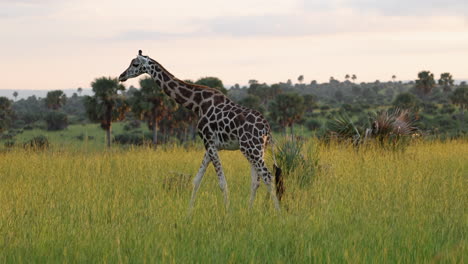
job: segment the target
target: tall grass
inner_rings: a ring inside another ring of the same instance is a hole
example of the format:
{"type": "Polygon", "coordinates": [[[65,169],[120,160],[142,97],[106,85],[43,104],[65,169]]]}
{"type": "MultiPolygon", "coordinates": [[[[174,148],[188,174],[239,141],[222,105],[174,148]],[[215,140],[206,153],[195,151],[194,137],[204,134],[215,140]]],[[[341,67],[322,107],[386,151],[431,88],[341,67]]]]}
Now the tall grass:
{"type": "Polygon", "coordinates": [[[76,262],[222,263],[280,263],[345,262],[405,263],[432,262],[462,263],[467,261],[467,213],[468,141],[449,141],[417,144],[409,147],[405,153],[388,153],[377,147],[357,152],[353,148],[336,145],[317,145],[319,160],[318,169],[312,183],[304,187],[286,179],[287,192],[283,198],[283,210],[278,214],[266,196],[265,188],[261,186],[253,210],[248,209],[250,186],[250,167],[240,152],[222,152],[221,157],[229,185],[231,208],[226,213],[214,170],[210,167],[203,181],[193,215],[188,216],[187,211],[191,190],[191,181],[186,175],[196,175],[204,150],[175,148],[153,150],[142,148],[135,149],[102,151],[55,148],[49,151],[33,152],[20,149],[0,153],[0,262],[28,263],[47,262],[76,262]]]}

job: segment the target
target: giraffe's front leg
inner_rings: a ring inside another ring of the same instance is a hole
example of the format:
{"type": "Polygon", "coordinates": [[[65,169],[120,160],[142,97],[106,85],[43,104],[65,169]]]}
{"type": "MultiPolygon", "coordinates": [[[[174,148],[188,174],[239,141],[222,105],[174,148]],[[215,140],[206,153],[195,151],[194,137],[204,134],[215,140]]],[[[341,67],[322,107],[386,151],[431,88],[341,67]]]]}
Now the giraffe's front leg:
{"type": "Polygon", "coordinates": [[[193,208],[197,192],[199,188],[204,175],[208,166],[211,161],[210,156],[209,158],[208,152],[206,152],[198,172],[194,179],[193,184],[193,189],[190,204],[190,209],[192,209],[193,208]]]}
{"type": "Polygon", "coordinates": [[[229,207],[228,191],[227,182],[222,168],[220,159],[218,155],[218,152],[215,146],[211,145],[210,144],[207,148],[207,152],[215,168],[218,177],[220,189],[222,190],[226,209],[230,208],[229,207]]]}

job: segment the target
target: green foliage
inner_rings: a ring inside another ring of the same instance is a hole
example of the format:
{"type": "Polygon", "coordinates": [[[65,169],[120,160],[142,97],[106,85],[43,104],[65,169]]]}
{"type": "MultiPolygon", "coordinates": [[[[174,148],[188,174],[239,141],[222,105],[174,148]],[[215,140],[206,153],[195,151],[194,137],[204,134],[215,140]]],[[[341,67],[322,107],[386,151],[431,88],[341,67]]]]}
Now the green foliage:
{"type": "Polygon", "coordinates": [[[207,86],[216,89],[220,91],[224,94],[227,94],[227,91],[223,84],[223,83],[219,78],[215,77],[203,77],[196,81],[195,84],[200,85],[207,86]]]}
{"type": "Polygon", "coordinates": [[[28,149],[37,150],[44,150],[49,148],[51,146],[47,137],[42,135],[39,135],[26,142],[23,144],[24,148],[28,149]]]}
{"type": "MultiPolygon", "coordinates": [[[[163,91],[152,78],[145,78],[140,80],[140,90],[135,90],[129,101],[133,112],[139,119],[147,121],[148,127],[151,130],[156,133],[158,123],[164,118],[171,119],[174,111],[177,109],[177,106],[171,98],[165,95],[163,91]]],[[[157,143],[156,137],[153,143],[157,143]]]]}
{"type": "Polygon", "coordinates": [[[246,107],[250,109],[256,110],[262,113],[266,112],[265,111],[265,109],[261,103],[261,99],[257,96],[252,94],[248,94],[245,98],[240,101],[239,104],[246,107]]]}
{"type": "Polygon", "coordinates": [[[322,127],[322,123],[319,121],[315,119],[308,119],[305,124],[308,129],[312,131],[314,131],[320,129],[322,127]]]}
{"type": "Polygon", "coordinates": [[[369,117],[369,121],[361,121],[359,125],[351,119],[347,114],[341,113],[332,121],[328,123],[329,134],[330,138],[338,139],[338,141],[351,143],[356,146],[369,141],[375,141],[379,142],[381,146],[385,148],[389,147],[393,150],[403,150],[409,141],[409,139],[417,130],[414,126],[407,110],[397,109],[393,111],[381,111],[374,115],[369,117]]]}
{"type": "Polygon", "coordinates": [[[1,133],[9,128],[11,124],[13,116],[13,111],[11,107],[12,106],[11,102],[8,98],[4,97],[0,97],[0,133],[1,133]]]}
{"type": "Polygon", "coordinates": [[[332,120],[327,123],[327,127],[329,132],[329,137],[338,139],[339,141],[343,141],[352,143],[353,145],[357,145],[361,143],[366,129],[355,125],[351,119],[345,112],[341,112],[332,120]]]}
{"type": "Polygon", "coordinates": [[[119,91],[124,91],[125,87],[118,82],[117,78],[111,78],[101,77],[92,82],[91,85],[95,96],[85,96],[84,101],[87,115],[90,120],[94,122],[100,122],[103,129],[108,130],[111,126],[112,122],[123,120],[127,111],[129,110],[129,106],[122,95],[118,94],[119,91]]]}
{"type": "Polygon", "coordinates": [[[277,122],[283,127],[292,127],[297,122],[301,119],[305,109],[304,102],[304,98],[298,94],[288,93],[277,95],[274,101],[269,105],[270,117],[277,122]]]}
{"type": "Polygon", "coordinates": [[[468,108],[468,87],[466,86],[460,86],[462,87],[458,87],[453,93],[450,98],[453,103],[454,104],[460,106],[460,107],[462,110],[462,111],[467,108],[468,108]]]}
{"type": "Polygon", "coordinates": [[[453,76],[449,73],[448,72],[444,73],[441,73],[440,78],[438,81],[438,84],[442,86],[444,91],[446,92],[450,92],[451,90],[451,88],[454,84],[453,76]]]}
{"type": "Polygon", "coordinates": [[[125,133],[123,134],[119,134],[114,137],[114,141],[119,144],[126,145],[144,145],[149,143],[153,140],[151,134],[145,133],[146,134],[138,133],[139,134],[133,133],[125,133]]]}
{"type": "Polygon", "coordinates": [[[416,85],[415,87],[420,94],[425,95],[429,94],[431,92],[435,85],[434,74],[429,71],[422,71],[418,73],[418,79],[415,81],[416,85]]]}
{"type": "Polygon", "coordinates": [[[48,109],[51,109],[56,110],[60,108],[66,103],[67,99],[67,98],[63,91],[61,90],[55,90],[53,91],[49,91],[45,99],[45,103],[48,109]]]}
{"type": "Polygon", "coordinates": [[[314,141],[310,141],[308,142],[303,139],[296,137],[285,137],[277,143],[276,147],[277,151],[275,154],[275,158],[286,177],[286,180],[294,180],[299,186],[304,187],[310,184],[315,175],[318,164],[318,156],[314,141]]]}
{"type": "Polygon", "coordinates": [[[62,130],[68,127],[68,117],[65,113],[61,112],[51,111],[45,116],[45,120],[47,125],[47,130],[51,131],[62,130]]]}
{"type": "Polygon", "coordinates": [[[420,107],[421,102],[413,94],[405,92],[407,93],[401,93],[397,96],[393,102],[393,106],[396,108],[405,109],[409,110],[413,112],[418,112],[420,107]]]}

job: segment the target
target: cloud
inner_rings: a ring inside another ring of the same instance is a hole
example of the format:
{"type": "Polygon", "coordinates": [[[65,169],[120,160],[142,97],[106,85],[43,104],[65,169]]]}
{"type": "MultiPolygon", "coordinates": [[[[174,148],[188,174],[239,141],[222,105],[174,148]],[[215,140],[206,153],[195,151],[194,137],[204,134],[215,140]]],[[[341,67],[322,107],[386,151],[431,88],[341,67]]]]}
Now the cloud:
{"type": "Polygon", "coordinates": [[[40,0],[36,1],[30,0],[0,0],[0,18],[9,19],[28,17],[42,17],[47,16],[56,12],[59,10],[61,2],[56,0],[40,0]]]}
{"type": "Polygon", "coordinates": [[[404,0],[378,1],[373,0],[345,0],[341,2],[341,6],[353,9],[362,12],[375,11],[388,16],[423,16],[446,15],[450,15],[465,16],[468,11],[468,6],[465,0],[410,0],[412,1],[404,0]]]}

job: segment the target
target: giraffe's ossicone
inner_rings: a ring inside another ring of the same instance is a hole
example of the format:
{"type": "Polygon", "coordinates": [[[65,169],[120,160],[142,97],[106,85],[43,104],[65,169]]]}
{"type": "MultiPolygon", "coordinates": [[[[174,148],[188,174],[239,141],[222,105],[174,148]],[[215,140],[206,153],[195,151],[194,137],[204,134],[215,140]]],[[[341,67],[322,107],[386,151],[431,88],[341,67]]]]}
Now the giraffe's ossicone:
{"type": "Polygon", "coordinates": [[[252,206],[261,178],[266,185],[278,210],[283,188],[281,178],[276,174],[277,188],[271,188],[274,184],[272,175],[265,165],[264,156],[267,145],[272,142],[271,129],[266,119],[257,111],[238,105],[219,91],[208,87],[187,83],[177,78],[166,70],[163,66],[148,56],[144,56],[140,50],[138,56],[131,60],[130,66],[120,75],[119,80],[123,82],[130,78],[136,77],[142,74],[149,74],[164,91],[169,96],[179,104],[194,112],[198,118],[197,126],[199,135],[203,140],[206,152],[198,173],[195,177],[190,207],[193,207],[197,192],[206,169],[210,162],[214,165],[219,181],[219,185],[224,195],[226,206],[229,204],[227,184],[218,154],[218,150],[240,150],[251,164],[251,174],[252,180],[250,205],[252,206]]]}

